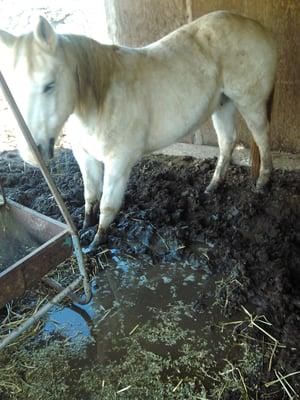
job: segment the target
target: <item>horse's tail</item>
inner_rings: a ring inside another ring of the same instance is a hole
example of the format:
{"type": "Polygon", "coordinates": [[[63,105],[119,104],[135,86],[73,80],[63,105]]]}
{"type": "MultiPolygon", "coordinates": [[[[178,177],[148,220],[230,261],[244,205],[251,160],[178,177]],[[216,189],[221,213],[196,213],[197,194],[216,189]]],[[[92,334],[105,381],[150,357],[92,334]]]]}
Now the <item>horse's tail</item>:
{"type": "MultiPolygon", "coordinates": [[[[251,155],[251,168],[252,174],[255,179],[258,178],[260,169],[260,162],[261,164],[259,149],[252,136],[252,138],[250,151],[251,155]]],[[[274,86],[267,101],[266,106],[268,122],[269,122],[270,124],[272,111],[274,94],[274,86]]]]}
{"type": "Polygon", "coordinates": [[[259,175],[260,168],[260,164],[261,160],[260,159],[260,155],[258,147],[253,138],[252,137],[250,150],[251,166],[251,173],[254,179],[257,179],[259,175]]]}

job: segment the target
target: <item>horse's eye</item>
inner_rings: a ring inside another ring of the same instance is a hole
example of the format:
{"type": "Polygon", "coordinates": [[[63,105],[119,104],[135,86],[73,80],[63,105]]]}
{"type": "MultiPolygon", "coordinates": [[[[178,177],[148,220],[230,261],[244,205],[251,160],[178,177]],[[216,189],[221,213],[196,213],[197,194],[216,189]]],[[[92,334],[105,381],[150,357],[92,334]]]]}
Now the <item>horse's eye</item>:
{"type": "Polygon", "coordinates": [[[55,85],[55,84],[54,80],[53,82],[51,82],[44,86],[43,91],[43,93],[50,93],[53,89],[55,85]]]}

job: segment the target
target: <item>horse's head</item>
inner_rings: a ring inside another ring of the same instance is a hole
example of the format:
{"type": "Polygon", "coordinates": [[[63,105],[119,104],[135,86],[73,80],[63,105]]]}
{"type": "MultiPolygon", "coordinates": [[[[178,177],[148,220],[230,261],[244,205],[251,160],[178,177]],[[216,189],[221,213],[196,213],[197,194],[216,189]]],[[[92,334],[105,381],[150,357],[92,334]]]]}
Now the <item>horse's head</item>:
{"type": "MultiPolygon", "coordinates": [[[[76,89],[74,82],[74,67],[68,64],[63,48],[60,44],[61,40],[46,19],[41,17],[34,32],[17,37],[0,30],[0,44],[2,43],[7,51],[5,75],[8,79],[9,85],[26,122],[41,153],[45,160],[53,157],[54,144],[64,124],[74,109],[76,89]]],[[[18,147],[21,155],[24,160],[34,165],[37,164],[23,137],[20,132],[18,139],[18,147]]]]}

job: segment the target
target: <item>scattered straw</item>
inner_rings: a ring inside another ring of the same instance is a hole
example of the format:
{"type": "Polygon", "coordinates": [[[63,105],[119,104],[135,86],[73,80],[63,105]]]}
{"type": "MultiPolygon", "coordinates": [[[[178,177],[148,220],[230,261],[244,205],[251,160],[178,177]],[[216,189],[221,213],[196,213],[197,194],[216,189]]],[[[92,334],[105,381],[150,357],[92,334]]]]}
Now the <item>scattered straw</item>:
{"type": "Polygon", "coordinates": [[[128,385],[128,386],[121,389],[116,392],[118,394],[128,390],[131,388],[131,385],[128,385]]]}
{"type": "MultiPolygon", "coordinates": [[[[288,384],[287,386],[287,382],[280,373],[275,370],[275,374],[278,379],[278,383],[279,381],[281,385],[290,400],[294,400],[294,396],[290,393],[287,387],[288,385],[291,389],[291,386],[288,384]]],[[[292,391],[297,395],[297,394],[292,387],[292,391]]]]}
{"type": "MultiPolygon", "coordinates": [[[[287,379],[287,378],[295,375],[300,374],[300,371],[297,371],[290,373],[284,376],[283,375],[281,379],[287,379]]],[[[268,387],[269,387],[279,382],[279,379],[275,380],[265,383],[265,386],[268,387]]]]}
{"type": "Polygon", "coordinates": [[[138,323],[129,333],[129,337],[130,336],[138,329],[139,325],[138,323]]]}
{"type": "Polygon", "coordinates": [[[278,379],[265,383],[265,385],[267,388],[277,383],[280,383],[283,389],[286,393],[290,400],[298,399],[300,397],[299,396],[291,385],[287,380],[287,378],[300,374],[300,371],[296,371],[292,373],[290,373],[284,376],[278,371],[275,370],[274,372],[277,378],[278,379]],[[292,392],[293,394],[290,393],[292,392]]]}
{"type": "Polygon", "coordinates": [[[260,316],[262,317],[257,316],[253,317],[251,313],[243,306],[242,307],[243,311],[249,316],[250,320],[249,328],[250,327],[255,327],[262,332],[274,342],[274,343],[269,361],[268,369],[269,373],[271,371],[273,359],[275,355],[276,350],[280,342],[276,339],[269,333],[259,325],[256,321],[265,324],[269,326],[273,325],[265,319],[261,319],[266,317],[260,316]]]}
{"type": "Polygon", "coordinates": [[[180,379],[180,380],[177,384],[173,389],[172,391],[173,393],[179,388],[183,381],[183,379],[180,379]]]}
{"type": "MultiPolygon", "coordinates": [[[[26,320],[36,313],[46,301],[48,299],[48,295],[38,301],[34,309],[28,312],[24,312],[22,315],[13,311],[11,305],[7,305],[7,315],[1,323],[0,326],[0,340],[4,339],[8,335],[13,331],[23,324],[26,320]]],[[[23,333],[21,336],[8,346],[18,345],[18,343],[31,336],[40,330],[42,323],[40,320],[38,323],[28,331],[23,333]]]]}
{"type": "Polygon", "coordinates": [[[242,386],[244,393],[245,396],[244,397],[245,400],[249,400],[248,390],[244,379],[242,374],[239,368],[234,366],[228,359],[225,359],[225,361],[229,364],[231,368],[230,370],[220,374],[221,375],[232,373],[234,377],[234,372],[237,371],[239,375],[242,386]]]}

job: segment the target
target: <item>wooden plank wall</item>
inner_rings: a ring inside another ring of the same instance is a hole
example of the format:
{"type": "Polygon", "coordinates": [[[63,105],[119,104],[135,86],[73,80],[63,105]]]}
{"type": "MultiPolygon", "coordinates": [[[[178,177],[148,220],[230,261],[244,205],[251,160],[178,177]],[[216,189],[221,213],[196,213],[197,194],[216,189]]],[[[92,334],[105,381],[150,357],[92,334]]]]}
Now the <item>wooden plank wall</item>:
{"type": "Polygon", "coordinates": [[[139,47],[154,42],[187,22],[186,11],[186,4],[185,0],[105,0],[105,6],[108,24],[108,31],[113,40],[119,44],[128,46],[139,47]]]}

